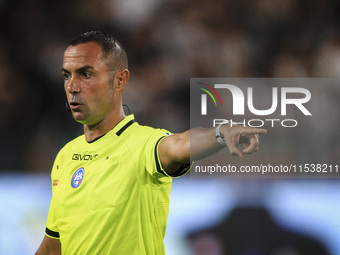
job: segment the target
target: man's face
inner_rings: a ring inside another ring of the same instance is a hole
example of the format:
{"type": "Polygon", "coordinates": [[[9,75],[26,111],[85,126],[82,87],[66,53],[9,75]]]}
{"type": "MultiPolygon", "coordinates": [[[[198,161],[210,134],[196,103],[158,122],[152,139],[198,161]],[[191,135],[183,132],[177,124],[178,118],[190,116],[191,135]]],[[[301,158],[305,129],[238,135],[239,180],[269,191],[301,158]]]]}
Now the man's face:
{"type": "Polygon", "coordinates": [[[109,70],[102,57],[101,46],[93,42],[88,43],[83,43],[76,46],[69,46],[65,51],[62,71],[65,81],[64,86],[66,94],[73,116],[75,120],[85,125],[92,126],[96,125],[103,121],[112,112],[114,104],[114,79],[110,79],[109,70]]]}

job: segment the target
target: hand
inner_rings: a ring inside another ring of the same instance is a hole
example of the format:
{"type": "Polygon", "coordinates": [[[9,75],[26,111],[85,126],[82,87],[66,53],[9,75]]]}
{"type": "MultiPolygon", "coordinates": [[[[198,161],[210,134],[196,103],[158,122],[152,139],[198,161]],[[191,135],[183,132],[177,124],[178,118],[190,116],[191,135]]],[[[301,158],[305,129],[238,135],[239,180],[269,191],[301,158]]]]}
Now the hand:
{"type": "Polygon", "coordinates": [[[223,125],[220,130],[220,132],[224,137],[224,139],[229,150],[231,155],[243,158],[243,154],[249,154],[258,150],[259,146],[259,134],[263,134],[267,133],[267,129],[261,129],[250,127],[237,126],[237,125],[232,126],[227,125],[223,125]],[[243,149],[242,151],[239,150],[238,145],[242,145],[243,149]]]}

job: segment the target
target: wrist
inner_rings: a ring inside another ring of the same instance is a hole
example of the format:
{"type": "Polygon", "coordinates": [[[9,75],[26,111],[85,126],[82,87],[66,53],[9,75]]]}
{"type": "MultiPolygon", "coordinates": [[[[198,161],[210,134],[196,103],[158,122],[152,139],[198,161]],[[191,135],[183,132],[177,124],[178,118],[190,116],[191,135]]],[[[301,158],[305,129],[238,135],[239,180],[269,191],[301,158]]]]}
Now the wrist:
{"type": "Polygon", "coordinates": [[[224,137],[220,132],[221,126],[226,124],[228,123],[222,123],[218,125],[216,129],[215,134],[216,139],[218,142],[220,144],[224,146],[226,146],[226,141],[225,143],[224,137]]]}

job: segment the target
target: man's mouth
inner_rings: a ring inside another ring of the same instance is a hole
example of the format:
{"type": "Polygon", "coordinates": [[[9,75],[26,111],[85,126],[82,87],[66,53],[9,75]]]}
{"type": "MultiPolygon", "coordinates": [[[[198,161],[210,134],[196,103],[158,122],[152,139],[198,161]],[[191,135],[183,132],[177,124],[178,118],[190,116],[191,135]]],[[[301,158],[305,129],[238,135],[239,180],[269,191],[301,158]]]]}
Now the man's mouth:
{"type": "Polygon", "coordinates": [[[74,101],[72,101],[69,103],[71,110],[75,110],[79,109],[82,105],[81,103],[74,101]]]}

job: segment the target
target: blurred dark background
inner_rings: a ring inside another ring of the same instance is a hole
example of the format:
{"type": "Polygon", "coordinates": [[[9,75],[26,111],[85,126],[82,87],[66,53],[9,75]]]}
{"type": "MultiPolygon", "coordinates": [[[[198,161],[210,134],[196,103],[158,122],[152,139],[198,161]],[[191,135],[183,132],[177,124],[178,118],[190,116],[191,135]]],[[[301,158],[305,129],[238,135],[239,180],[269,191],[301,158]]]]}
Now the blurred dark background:
{"type": "MultiPolygon", "coordinates": [[[[0,254],[33,254],[43,237],[50,196],[50,183],[49,176],[55,155],[66,143],[83,132],[82,128],[65,109],[65,97],[61,72],[63,52],[74,37],[89,30],[100,30],[112,33],[125,47],[129,60],[130,80],[125,92],[124,102],[141,124],[165,128],[173,132],[180,132],[190,128],[190,78],[197,77],[270,77],[340,77],[340,2],[335,0],[143,0],[64,0],[56,1],[34,0],[0,0],[0,227],[0,254]]],[[[340,208],[340,186],[337,180],[273,180],[264,182],[260,180],[209,180],[184,177],[174,182],[166,240],[167,254],[172,255],[202,254],[207,255],[221,254],[264,255],[269,254],[260,249],[270,247],[270,233],[277,242],[283,235],[285,239],[277,250],[271,249],[269,255],[311,255],[310,250],[299,247],[309,241],[318,247],[322,254],[340,254],[340,223],[338,215],[340,208]]],[[[326,135],[325,146],[336,146],[328,141],[338,141],[337,125],[328,126],[324,123],[315,123],[309,131],[313,134],[326,135]]],[[[313,110],[319,111],[337,109],[339,90],[320,90],[320,94],[328,102],[322,109],[314,101],[313,110]]],[[[310,145],[307,141],[302,146],[287,149],[291,160],[309,152],[310,145]]],[[[331,111],[333,119],[332,123],[338,123],[337,111],[331,111]]],[[[333,150],[332,159],[338,159],[339,150],[333,150]]]]}
{"type": "Polygon", "coordinates": [[[112,33],[124,46],[128,54],[131,79],[125,94],[125,102],[139,122],[148,125],[167,128],[176,133],[189,128],[189,77],[338,77],[340,69],[340,1],[322,0],[247,0],[237,1],[227,0],[195,1],[145,0],[133,1],[113,0],[109,1],[95,0],[78,1],[8,0],[0,0],[0,131],[2,135],[0,150],[0,171],[41,172],[49,172],[55,156],[59,149],[69,140],[82,133],[82,126],[74,122],[72,118],[64,109],[65,99],[60,71],[62,63],[63,51],[74,37],[88,30],[102,30],[112,33]]]}

